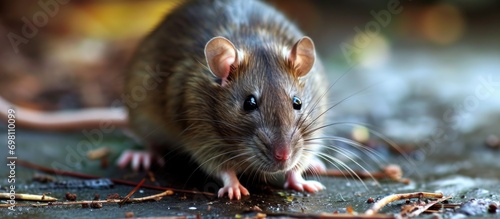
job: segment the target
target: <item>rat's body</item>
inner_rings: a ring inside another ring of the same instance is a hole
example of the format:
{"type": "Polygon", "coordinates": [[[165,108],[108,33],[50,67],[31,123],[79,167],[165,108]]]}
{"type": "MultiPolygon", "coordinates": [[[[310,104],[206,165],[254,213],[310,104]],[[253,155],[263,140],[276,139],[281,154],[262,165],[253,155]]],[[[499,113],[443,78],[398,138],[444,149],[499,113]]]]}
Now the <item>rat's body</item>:
{"type": "MultiPolygon", "coordinates": [[[[226,184],[221,193],[234,189],[237,198],[240,186],[235,174],[246,173],[264,177],[287,172],[295,172],[299,175],[307,168],[312,157],[319,147],[318,132],[306,133],[322,125],[320,114],[324,112],[325,100],[322,95],[326,90],[322,81],[321,63],[314,59],[314,46],[307,44],[297,46],[308,53],[302,63],[292,63],[290,56],[292,48],[304,35],[282,15],[268,6],[256,1],[214,0],[190,1],[174,10],[142,44],[128,72],[126,87],[131,128],[156,151],[163,149],[162,154],[173,150],[189,154],[207,173],[218,177],[226,184]],[[245,101],[250,95],[254,96],[258,108],[250,111],[244,109],[245,101]],[[299,111],[293,108],[293,97],[299,97],[303,105],[299,111]],[[208,42],[215,37],[219,40],[212,50],[208,42]],[[226,49],[231,61],[227,62],[226,49]],[[211,51],[215,51],[216,55],[210,56],[211,51]],[[309,65],[306,69],[298,69],[309,65]]],[[[309,185],[289,185],[298,189],[315,190],[322,188],[316,182],[309,185]]]]}
{"type": "Polygon", "coordinates": [[[259,1],[233,0],[195,0],[182,4],[167,17],[141,44],[126,74],[125,103],[129,111],[129,126],[141,138],[154,154],[161,155],[171,152],[186,153],[208,174],[220,179],[225,185],[219,192],[219,196],[228,193],[229,197],[239,199],[241,194],[248,195],[248,191],[238,182],[237,174],[247,174],[265,179],[279,175],[286,175],[285,187],[312,192],[324,188],[319,182],[303,180],[301,173],[317,163],[315,156],[322,145],[320,133],[326,105],[323,67],[315,55],[314,44],[280,13],[259,1]]]}

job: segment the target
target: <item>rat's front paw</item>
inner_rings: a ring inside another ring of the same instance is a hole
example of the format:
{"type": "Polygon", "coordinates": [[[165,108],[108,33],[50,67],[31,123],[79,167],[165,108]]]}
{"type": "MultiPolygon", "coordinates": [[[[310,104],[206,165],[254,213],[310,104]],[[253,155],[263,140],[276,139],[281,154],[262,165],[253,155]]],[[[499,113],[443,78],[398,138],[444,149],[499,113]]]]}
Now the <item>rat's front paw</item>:
{"type": "Polygon", "coordinates": [[[242,195],[246,195],[245,196],[249,195],[249,193],[247,189],[240,184],[239,183],[234,185],[229,185],[225,186],[218,191],[218,197],[222,197],[227,193],[230,200],[234,199],[233,198],[233,197],[238,200],[240,200],[242,195]]]}
{"type": "MultiPolygon", "coordinates": [[[[150,152],[143,151],[127,150],[121,154],[117,161],[117,165],[121,168],[125,168],[126,166],[131,165],[131,166],[134,171],[138,171],[141,167],[141,165],[144,170],[149,170],[151,165],[151,161],[153,157],[150,152]]],[[[159,159],[156,161],[160,164],[162,164],[163,160],[159,159]]]]}
{"type": "Polygon", "coordinates": [[[287,173],[286,180],[284,187],[286,189],[292,189],[297,191],[316,192],[325,189],[325,187],[320,183],[316,181],[310,180],[304,180],[300,174],[296,172],[292,171],[292,172],[287,173]]]}
{"type": "Polygon", "coordinates": [[[234,198],[238,200],[240,200],[242,195],[246,195],[244,196],[250,195],[248,191],[245,187],[240,184],[239,180],[238,180],[234,171],[222,171],[219,175],[219,176],[222,181],[224,185],[218,192],[218,197],[222,197],[227,193],[230,200],[234,198]]]}

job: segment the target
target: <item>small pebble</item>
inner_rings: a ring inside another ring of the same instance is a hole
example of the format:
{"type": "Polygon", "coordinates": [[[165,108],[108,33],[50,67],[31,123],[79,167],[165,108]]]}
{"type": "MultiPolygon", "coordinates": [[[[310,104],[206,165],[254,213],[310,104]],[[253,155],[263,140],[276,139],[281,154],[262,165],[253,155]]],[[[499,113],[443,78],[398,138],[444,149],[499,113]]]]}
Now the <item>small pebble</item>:
{"type": "Polygon", "coordinates": [[[134,217],[134,213],[132,212],[126,212],[125,214],[125,218],[133,218],[134,217]]]}
{"type": "Polygon", "coordinates": [[[367,203],[374,203],[374,200],[371,196],[369,199],[368,197],[367,203]]]}
{"type": "Polygon", "coordinates": [[[65,196],[66,200],[71,201],[75,201],[77,199],[77,195],[75,194],[74,194],[67,192],[65,196]]]}
{"type": "Polygon", "coordinates": [[[494,214],[495,214],[498,208],[498,205],[495,203],[490,203],[488,207],[488,212],[494,214]]]}

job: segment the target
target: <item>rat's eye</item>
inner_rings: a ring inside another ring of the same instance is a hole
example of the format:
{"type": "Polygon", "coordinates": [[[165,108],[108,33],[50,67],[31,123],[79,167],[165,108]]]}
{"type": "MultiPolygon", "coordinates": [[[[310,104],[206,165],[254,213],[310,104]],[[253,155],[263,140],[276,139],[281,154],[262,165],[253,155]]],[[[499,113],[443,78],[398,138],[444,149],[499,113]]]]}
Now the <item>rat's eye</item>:
{"type": "Polygon", "coordinates": [[[245,111],[252,111],[256,109],[257,109],[258,105],[257,104],[256,98],[252,95],[250,95],[245,99],[244,103],[243,108],[245,111]]]}
{"type": "Polygon", "coordinates": [[[298,97],[294,96],[292,99],[293,103],[293,108],[296,110],[300,110],[302,105],[302,101],[298,97]]]}

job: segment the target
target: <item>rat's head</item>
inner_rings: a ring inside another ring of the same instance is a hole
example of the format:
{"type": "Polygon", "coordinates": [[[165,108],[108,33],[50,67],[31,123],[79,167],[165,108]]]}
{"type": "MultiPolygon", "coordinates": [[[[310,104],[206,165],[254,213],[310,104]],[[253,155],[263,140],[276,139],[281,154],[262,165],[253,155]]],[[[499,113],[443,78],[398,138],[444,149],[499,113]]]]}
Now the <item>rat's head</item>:
{"type": "Polygon", "coordinates": [[[318,127],[320,120],[315,120],[319,115],[318,111],[313,109],[318,98],[312,90],[313,83],[309,76],[316,73],[313,70],[315,59],[314,44],[310,38],[304,36],[294,44],[279,47],[272,45],[253,45],[249,48],[238,48],[228,39],[221,37],[215,37],[206,44],[205,54],[210,71],[220,80],[217,111],[214,116],[216,129],[220,138],[224,140],[227,153],[226,158],[233,160],[239,170],[254,173],[274,173],[287,171],[296,168],[304,168],[305,162],[316,148],[305,140],[311,139],[314,133],[313,129],[318,127]]]}

